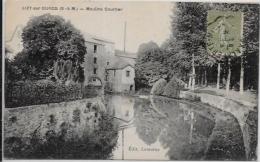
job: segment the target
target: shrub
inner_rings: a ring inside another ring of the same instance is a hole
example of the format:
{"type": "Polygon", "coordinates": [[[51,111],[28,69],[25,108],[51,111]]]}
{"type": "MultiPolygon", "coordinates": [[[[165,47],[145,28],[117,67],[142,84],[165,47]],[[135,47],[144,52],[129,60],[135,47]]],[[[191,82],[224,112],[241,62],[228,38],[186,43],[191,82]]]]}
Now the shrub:
{"type": "Polygon", "coordinates": [[[98,120],[98,124],[95,128],[93,132],[86,133],[81,137],[72,136],[71,138],[67,138],[72,132],[74,128],[73,123],[65,122],[60,125],[60,129],[54,129],[56,130],[48,129],[42,138],[39,135],[40,129],[36,129],[29,137],[9,137],[4,140],[5,147],[4,151],[5,157],[13,159],[82,159],[108,159],[112,157],[112,152],[116,147],[117,142],[118,138],[118,125],[108,114],[100,112],[100,120],[98,120]]]}
{"type": "Polygon", "coordinates": [[[13,83],[11,83],[6,86],[6,90],[5,94],[6,98],[6,107],[10,108],[24,106],[41,104],[52,103],[62,102],[74,100],[83,98],[82,97],[82,90],[81,85],[77,84],[74,84],[66,86],[66,85],[54,82],[47,80],[41,80],[37,81],[21,81],[13,83]]]}
{"type": "Polygon", "coordinates": [[[88,86],[84,86],[83,93],[83,98],[89,98],[98,96],[102,95],[102,90],[103,92],[102,86],[98,86],[86,85],[88,86]]]}
{"type": "Polygon", "coordinates": [[[164,88],[167,83],[165,79],[159,79],[159,80],[155,82],[151,90],[151,94],[156,95],[162,95],[163,91],[164,93],[164,88]]]}
{"type": "Polygon", "coordinates": [[[185,83],[181,80],[175,77],[173,77],[167,84],[165,87],[162,95],[169,97],[175,98],[179,98],[180,92],[180,90],[184,89],[184,85],[185,83]]]}

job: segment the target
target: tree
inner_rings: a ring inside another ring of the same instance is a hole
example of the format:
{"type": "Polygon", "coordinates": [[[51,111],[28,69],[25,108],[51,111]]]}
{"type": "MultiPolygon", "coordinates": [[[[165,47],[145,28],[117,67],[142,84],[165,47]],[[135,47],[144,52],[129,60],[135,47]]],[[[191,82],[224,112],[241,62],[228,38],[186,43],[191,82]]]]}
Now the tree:
{"type": "MultiPolygon", "coordinates": [[[[257,75],[258,61],[256,61],[258,57],[259,47],[259,36],[258,38],[259,32],[259,5],[255,4],[230,4],[224,3],[220,4],[216,3],[216,4],[212,5],[210,9],[212,9],[222,11],[235,11],[235,12],[239,11],[243,13],[242,17],[243,21],[242,20],[243,26],[243,34],[241,42],[241,47],[242,51],[239,51],[243,54],[240,57],[240,75],[239,80],[240,84],[240,92],[243,93],[244,85],[244,80],[246,80],[246,85],[249,87],[254,87],[256,90],[258,81],[257,80],[258,76],[257,75]],[[244,75],[244,71],[246,72],[244,75]]],[[[237,66],[235,65],[230,65],[233,66],[237,66]]]]}
{"type": "Polygon", "coordinates": [[[258,69],[258,65],[259,45],[259,5],[255,4],[247,4],[249,5],[245,5],[243,9],[244,13],[244,20],[243,47],[243,52],[244,54],[242,58],[241,56],[241,66],[240,87],[240,91],[244,89],[243,85],[244,81],[244,70],[246,70],[246,76],[251,83],[248,84],[251,84],[247,87],[254,87],[256,90],[258,87],[258,69]]]}
{"type": "Polygon", "coordinates": [[[165,65],[165,59],[167,59],[162,51],[156,43],[152,42],[148,42],[140,45],[138,51],[138,55],[136,61],[135,67],[136,73],[136,78],[137,84],[139,84],[151,86],[155,82],[161,78],[166,77],[168,72],[167,68],[165,65]]]}
{"type": "Polygon", "coordinates": [[[86,52],[86,48],[84,38],[76,28],[69,22],[65,21],[62,17],[48,14],[46,14],[36,17],[34,17],[29,21],[24,29],[23,28],[22,38],[24,49],[22,54],[27,55],[26,57],[28,64],[36,70],[30,75],[36,75],[35,78],[38,79],[44,78],[53,77],[58,81],[65,82],[70,79],[75,80],[76,76],[72,79],[71,75],[66,74],[62,75],[62,76],[66,75],[70,77],[61,77],[58,73],[62,71],[64,72],[64,64],[59,64],[56,62],[62,62],[70,65],[66,65],[66,67],[71,67],[65,72],[69,73],[76,73],[82,69],[81,64],[84,60],[84,56],[86,52]]]}
{"type": "Polygon", "coordinates": [[[170,59],[172,62],[170,66],[171,67],[176,70],[176,69],[180,68],[187,73],[192,68],[192,73],[189,78],[190,82],[192,82],[192,89],[194,89],[195,81],[195,67],[200,65],[201,58],[205,58],[204,62],[207,62],[208,57],[204,57],[204,55],[207,55],[206,48],[206,40],[205,42],[206,34],[206,6],[202,3],[176,3],[176,7],[173,11],[172,21],[171,23],[172,29],[172,33],[170,41],[173,43],[169,43],[171,47],[170,50],[171,55],[170,59]]]}

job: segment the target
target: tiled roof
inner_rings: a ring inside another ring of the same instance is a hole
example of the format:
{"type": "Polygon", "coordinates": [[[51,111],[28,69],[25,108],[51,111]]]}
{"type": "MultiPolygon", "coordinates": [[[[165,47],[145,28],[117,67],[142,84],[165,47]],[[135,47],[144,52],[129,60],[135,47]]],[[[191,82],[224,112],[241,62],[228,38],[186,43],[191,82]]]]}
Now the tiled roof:
{"type": "Polygon", "coordinates": [[[117,61],[111,65],[106,68],[108,70],[112,70],[123,69],[128,66],[134,67],[132,66],[134,65],[132,65],[128,62],[120,58],[117,58],[117,61]]]}

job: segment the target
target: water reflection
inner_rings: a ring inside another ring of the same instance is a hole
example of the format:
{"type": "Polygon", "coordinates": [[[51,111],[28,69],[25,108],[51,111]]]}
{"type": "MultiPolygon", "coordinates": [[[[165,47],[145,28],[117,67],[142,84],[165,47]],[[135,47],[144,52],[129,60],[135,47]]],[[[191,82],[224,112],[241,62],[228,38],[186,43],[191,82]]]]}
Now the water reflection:
{"type": "Polygon", "coordinates": [[[5,151],[5,157],[19,159],[29,158],[38,159],[126,159],[133,160],[239,160],[256,159],[255,153],[257,141],[256,137],[257,127],[257,115],[251,112],[247,121],[242,129],[237,119],[230,114],[210,107],[201,106],[197,104],[160,97],[139,98],[135,97],[116,95],[106,95],[103,101],[98,99],[91,102],[87,100],[81,100],[69,103],[63,103],[58,106],[49,105],[45,107],[30,108],[22,109],[13,109],[5,113],[5,125],[4,129],[5,137],[4,143],[5,151]]]}
{"type": "Polygon", "coordinates": [[[220,114],[219,113],[217,117],[216,115],[216,123],[213,132],[208,140],[208,148],[205,157],[206,159],[213,160],[217,159],[222,160],[246,160],[245,150],[243,141],[243,137],[239,124],[236,119],[231,117],[232,116],[224,116],[220,114]]]}
{"type": "MultiPolygon", "coordinates": [[[[151,97],[148,99],[128,97],[131,98],[130,104],[125,105],[121,105],[114,109],[115,112],[118,111],[122,114],[124,114],[126,110],[132,112],[133,110],[134,125],[130,128],[125,128],[123,138],[120,134],[119,136],[118,146],[114,153],[113,159],[122,159],[124,154],[124,159],[148,159],[171,160],[246,160],[245,149],[243,139],[243,134],[236,118],[230,114],[211,108],[207,108],[170,99],[159,97],[151,97]],[[150,149],[157,149],[157,151],[146,151],[150,149]],[[129,109],[133,104],[132,111],[129,109]],[[121,153],[123,149],[125,153],[121,153]]],[[[120,100],[120,96],[117,96],[117,100],[120,100]]],[[[124,96],[123,100],[127,100],[124,96]]]]}

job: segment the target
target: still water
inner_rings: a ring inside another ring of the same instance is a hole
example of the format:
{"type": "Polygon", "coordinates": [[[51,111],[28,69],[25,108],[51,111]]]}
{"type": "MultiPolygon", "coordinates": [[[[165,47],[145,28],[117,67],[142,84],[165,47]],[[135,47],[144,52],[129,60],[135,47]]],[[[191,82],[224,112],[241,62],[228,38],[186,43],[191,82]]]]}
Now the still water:
{"type": "Polygon", "coordinates": [[[143,160],[228,160],[246,160],[246,152],[243,139],[243,133],[236,118],[230,114],[210,107],[206,107],[188,103],[187,102],[159,97],[151,97],[144,98],[125,96],[114,95],[112,96],[107,96],[107,107],[112,113],[120,124],[119,137],[117,142],[117,146],[113,153],[112,159],[143,160]]]}
{"type": "Polygon", "coordinates": [[[5,158],[18,159],[113,159],[136,160],[245,160],[247,159],[252,160],[256,159],[255,153],[257,140],[256,141],[257,121],[242,124],[251,129],[242,129],[241,125],[235,117],[229,113],[207,106],[197,103],[191,103],[184,101],[152,96],[140,97],[136,97],[120,95],[106,95],[103,99],[96,98],[79,100],[65,103],[32,106],[22,108],[10,109],[5,111],[4,140],[5,158]]]}

